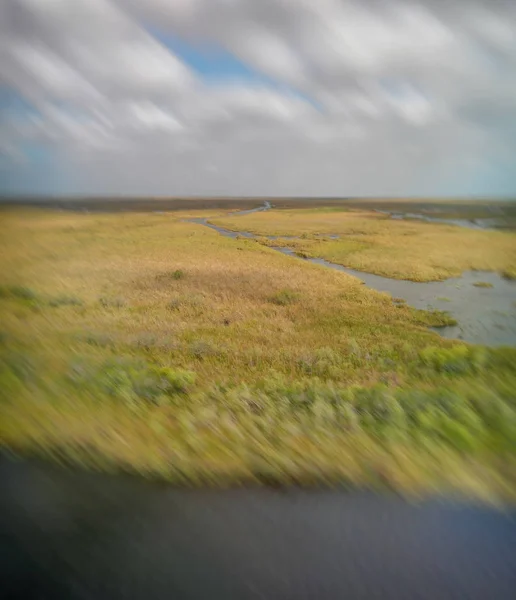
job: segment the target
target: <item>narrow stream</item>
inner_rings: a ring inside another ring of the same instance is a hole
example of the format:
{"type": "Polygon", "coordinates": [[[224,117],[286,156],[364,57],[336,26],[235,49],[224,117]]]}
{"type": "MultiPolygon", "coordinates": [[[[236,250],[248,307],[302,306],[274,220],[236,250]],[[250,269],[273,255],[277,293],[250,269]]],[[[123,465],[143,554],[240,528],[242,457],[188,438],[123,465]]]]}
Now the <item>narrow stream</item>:
{"type": "MultiPolygon", "coordinates": [[[[468,342],[492,346],[516,346],[516,282],[505,279],[495,272],[483,271],[466,271],[459,277],[437,282],[416,282],[389,278],[359,271],[319,258],[301,258],[290,248],[272,246],[271,248],[285,255],[346,273],[359,279],[372,289],[390,294],[395,298],[401,298],[415,308],[428,310],[433,309],[445,310],[457,320],[458,326],[434,328],[442,337],[462,339],[468,342]]],[[[193,218],[188,220],[208,227],[224,236],[235,239],[240,237],[254,239],[259,236],[245,231],[232,231],[210,223],[206,218],[193,218]]],[[[267,202],[258,208],[230,213],[234,215],[243,215],[271,209],[271,203],[267,202]]],[[[298,239],[294,237],[280,236],[262,236],[271,240],[280,239],[298,239]]]]}
{"type": "Polygon", "coordinates": [[[436,217],[420,213],[407,213],[388,211],[375,209],[375,212],[390,216],[393,220],[415,219],[429,222],[454,225],[470,229],[484,230],[487,229],[496,229],[497,219],[489,218],[463,219],[456,219],[436,217]]]}

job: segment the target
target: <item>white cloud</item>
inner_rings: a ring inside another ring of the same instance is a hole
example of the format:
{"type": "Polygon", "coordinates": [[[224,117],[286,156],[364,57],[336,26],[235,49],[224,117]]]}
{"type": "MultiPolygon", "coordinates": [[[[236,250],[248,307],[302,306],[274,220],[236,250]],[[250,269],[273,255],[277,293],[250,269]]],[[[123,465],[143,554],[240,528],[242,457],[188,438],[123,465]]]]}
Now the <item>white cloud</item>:
{"type": "Polygon", "coordinates": [[[84,101],[99,100],[101,96],[97,89],[77,71],[71,67],[68,63],[41,43],[28,43],[20,41],[14,41],[7,48],[4,54],[1,71],[4,81],[28,96],[84,101]]]}
{"type": "Polygon", "coordinates": [[[284,40],[263,28],[251,26],[244,29],[239,29],[235,32],[231,33],[229,47],[235,50],[244,61],[262,71],[283,81],[300,84],[305,78],[304,66],[301,60],[284,40]]]}
{"type": "Polygon", "coordinates": [[[142,35],[142,39],[134,39],[129,41],[111,40],[100,47],[94,47],[76,44],[71,44],[70,51],[76,65],[92,81],[100,88],[112,94],[126,94],[131,93],[149,95],[155,93],[172,92],[190,85],[193,80],[193,76],[185,65],[152,39],[142,35]]]}
{"type": "Polygon", "coordinates": [[[170,132],[178,131],[183,128],[181,124],[172,114],[165,111],[149,101],[143,102],[131,102],[128,107],[128,125],[133,126],[138,129],[153,130],[160,130],[170,132]]]}
{"type": "Polygon", "coordinates": [[[154,193],[285,193],[289,194],[428,193],[450,177],[450,169],[457,168],[457,178],[479,160],[515,160],[516,144],[510,134],[516,126],[516,4],[499,0],[447,3],[443,0],[183,0],[5,0],[0,7],[1,56],[0,71],[7,87],[17,89],[35,108],[34,114],[6,114],[1,129],[6,156],[15,156],[23,139],[36,139],[58,150],[59,168],[74,174],[76,185],[90,191],[134,191],[154,193]],[[250,68],[267,76],[269,83],[223,77],[206,82],[161,42],[169,36],[226,49],[250,68]]]}

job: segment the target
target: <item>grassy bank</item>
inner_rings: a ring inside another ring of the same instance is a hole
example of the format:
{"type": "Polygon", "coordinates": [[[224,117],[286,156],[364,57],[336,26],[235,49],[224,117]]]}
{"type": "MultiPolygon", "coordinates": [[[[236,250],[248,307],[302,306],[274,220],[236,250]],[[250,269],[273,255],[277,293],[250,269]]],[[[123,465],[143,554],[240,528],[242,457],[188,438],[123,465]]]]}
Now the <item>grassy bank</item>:
{"type": "MultiPolygon", "coordinates": [[[[364,286],[353,277],[289,258],[251,240],[229,240],[206,228],[181,221],[186,213],[95,215],[25,210],[2,212],[0,309],[2,325],[0,341],[0,440],[4,446],[25,453],[39,453],[105,469],[127,469],[189,483],[341,481],[413,491],[454,488],[482,496],[512,496],[516,491],[516,350],[475,348],[441,339],[425,327],[446,323],[446,315],[416,311],[364,286]]],[[[211,211],[211,218],[229,218],[211,211]]]]}
{"type": "Polygon", "coordinates": [[[267,245],[287,245],[305,256],[322,258],[352,268],[389,277],[417,281],[441,280],[459,275],[465,270],[484,270],[497,271],[510,278],[516,278],[516,232],[470,230],[451,225],[399,220],[392,220],[388,216],[371,211],[344,209],[335,207],[303,210],[278,210],[212,219],[215,224],[237,231],[242,230],[265,236],[297,236],[301,239],[269,242],[265,237],[260,242],[267,245]],[[329,235],[338,235],[340,239],[331,239],[329,235]]]}

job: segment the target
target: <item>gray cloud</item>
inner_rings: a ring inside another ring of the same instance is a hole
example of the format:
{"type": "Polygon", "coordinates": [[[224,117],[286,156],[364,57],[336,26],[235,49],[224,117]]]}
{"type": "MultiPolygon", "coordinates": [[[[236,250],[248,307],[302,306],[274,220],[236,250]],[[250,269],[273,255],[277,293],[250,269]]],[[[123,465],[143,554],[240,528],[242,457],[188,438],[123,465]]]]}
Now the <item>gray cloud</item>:
{"type": "Polygon", "coordinates": [[[34,114],[17,114],[5,109],[0,125],[6,186],[34,188],[42,181],[22,149],[27,141],[48,147],[56,177],[63,177],[64,189],[81,193],[354,195],[359,194],[445,194],[448,188],[465,193],[505,193],[516,191],[516,177],[510,175],[516,149],[513,135],[516,121],[516,4],[510,2],[473,0],[469,2],[420,1],[290,0],[6,0],[0,6],[0,73],[6,89],[14,89],[34,107],[34,114]],[[171,35],[205,47],[223,48],[268,79],[206,82],[159,40],[171,35]],[[486,183],[478,180],[483,168],[487,168],[486,183]]]}

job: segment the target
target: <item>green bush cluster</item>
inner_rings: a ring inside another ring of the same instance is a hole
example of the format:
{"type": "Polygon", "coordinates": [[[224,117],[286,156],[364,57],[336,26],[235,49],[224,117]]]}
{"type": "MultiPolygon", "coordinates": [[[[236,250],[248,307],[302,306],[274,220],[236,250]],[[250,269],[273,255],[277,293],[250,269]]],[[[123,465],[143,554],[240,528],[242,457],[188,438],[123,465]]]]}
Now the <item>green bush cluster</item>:
{"type": "Polygon", "coordinates": [[[292,304],[298,301],[300,297],[299,293],[289,289],[285,289],[277,292],[269,297],[269,301],[274,304],[281,306],[284,306],[292,304]]]}
{"type": "Polygon", "coordinates": [[[488,282],[478,281],[480,282],[475,282],[474,281],[473,286],[481,288],[492,288],[493,286],[493,284],[488,282]]]}
{"type": "Polygon", "coordinates": [[[424,311],[411,308],[411,312],[417,317],[421,324],[431,327],[438,327],[453,326],[457,325],[457,321],[448,312],[436,309],[432,309],[424,311]]]}
{"type": "Polygon", "coordinates": [[[173,271],[167,271],[156,276],[156,280],[165,282],[171,279],[175,280],[179,280],[184,279],[186,275],[185,270],[177,269],[173,271]]]}
{"type": "Polygon", "coordinates": [[[121,308],[125,306],[127,302],[123,298],[117,297],[99,297],[99,303],[102,307],[107,308],[121,308]]]}
{"type": "Polygon", "coordinates": [[[18,285],[10,286],[0,285],[0,299],[15,301],[20,305],[35,312],[39,312],[46,301],[36,292],[30,288],[18,285]]]}
{"type": "Polygon", "coordinates": [[[431,390],[393,389],[383,385],[369,387],[355,386],[344,388],[313,379],[308,382],[289,383],[279,379],[262,382],[252,387],[244,385],[226,388],[220,385],[205,393],[204,402],[217,410],[232,413],[238,428],[238,423],[250,419],[266,425],[271,435],[277,435],[277,428],[290,423],[298,423],[319,434],[356,433],[360,431],[386,443],[403,440],[421,443],[434,443],[448,446],[459,452],[473,452],[482,448],[493,447],[516,451],[516,406],[499,395],[482,387],[473,389],[468,396],[446,389],[431,390]]]}
{"type": "Polygon", "coordinates": [[[174,296],[169,301],[167,306],[169,310],[175,311],[184,308],[202,312],[205,303],[205,299],[203,295],[198,293],[188,293],[174,296]]]}
{"type": "Polygon", "coordinates": [[[110,334],[105,332],[89,331],[87,332],[82,332],[76,335],[76,339],[87,344],[101,348],[107,348],[116,346],[116,341],[114,337],[110,334]]]}
{"type": "Polygon", "coordinates": [[[61,295],[50,299],[48,302],[49,306],[53,307],[68,306],[83,306],[83,301],[79,298],[73,296],[65,295],[61,295]]]}
{"type": "Polygon", "coordinates": [[[2,285],[0,288],[0,298],[18,298],[18,299],[35,301],[39,299],[38,295],[35,291],[30,288],[24,286],[16,285],[12,286],[8,286],[2,285]]]}
{"type": "Polygon", "coordinates": [[[34,380],[36,372],[36,366],[35,362],[31,356],[22,350],[8,347],[7,340],[1,345],[0,358],[0,398],[3,400],[8,400],[12,398],[14,393],[19,390],[22,386],[25,386],[34,380]]]}
{"type": "Polygon", "coordinates": [[[328,347],[324,347],[316,350],[312,353],[300,359],[298,362],[301,371],[308,375],[313,375],[321,377],[338,377],[339,373],[339,367],[342,363],[342,358],[338,352],[328,347]]]}
{"type": "Polygon", "coordinates": [[[63,294],[53,297],[47,298],[39,294],[30,288],[18,285],[12,286],[1,285],[0,288],[0,298],[14,300],[18,300],[30,306],[37,307],[42,307],[45,305],[52,307],[67,306],[82,306],[84,301],[74,296],[63,294]]]}
{"type": "Polygon", "coordinates": [[[217,348],[209,342],[204,340],[196,340],[189,345],[189,353],[193,356],[198,359],[202,359],[206,358],[210,356],[214,356],[218,354],[217,348]]]}
{"type": "Polygon", "coordinates": [[[139,350],[150,351],[160,351],[169,352],[175,350],[179,347],[179,343],[169,335],[162,335],[151,332],[140,332],[131,338],[129,342],[130,346],[139,350]]]}
{"type": "Polygon", "coordinates": [[[471,372],[476,373],[482,370],[486,363],[488,356],[484,348],[469,346],[462,344],[449,348],[443,348],[431,346],[424,349],[420,352],[420,360],[425,366],[429,367],[438,372],[447,373],[463,374],[471,372]]]}
{"type": "Polygon", "coordinates": [[[142,360],[126,358],[116,358],[105,361],[97,367],[86,364],[77,364],[72,366],[68,378],[74,383],[105,394],[110,397],[129,403],[135,403],[141,401],[159,404],[170,401],[175,396],[186,393],[195,382],[195,376],[194,372],[157,365],[142,360]]]}

